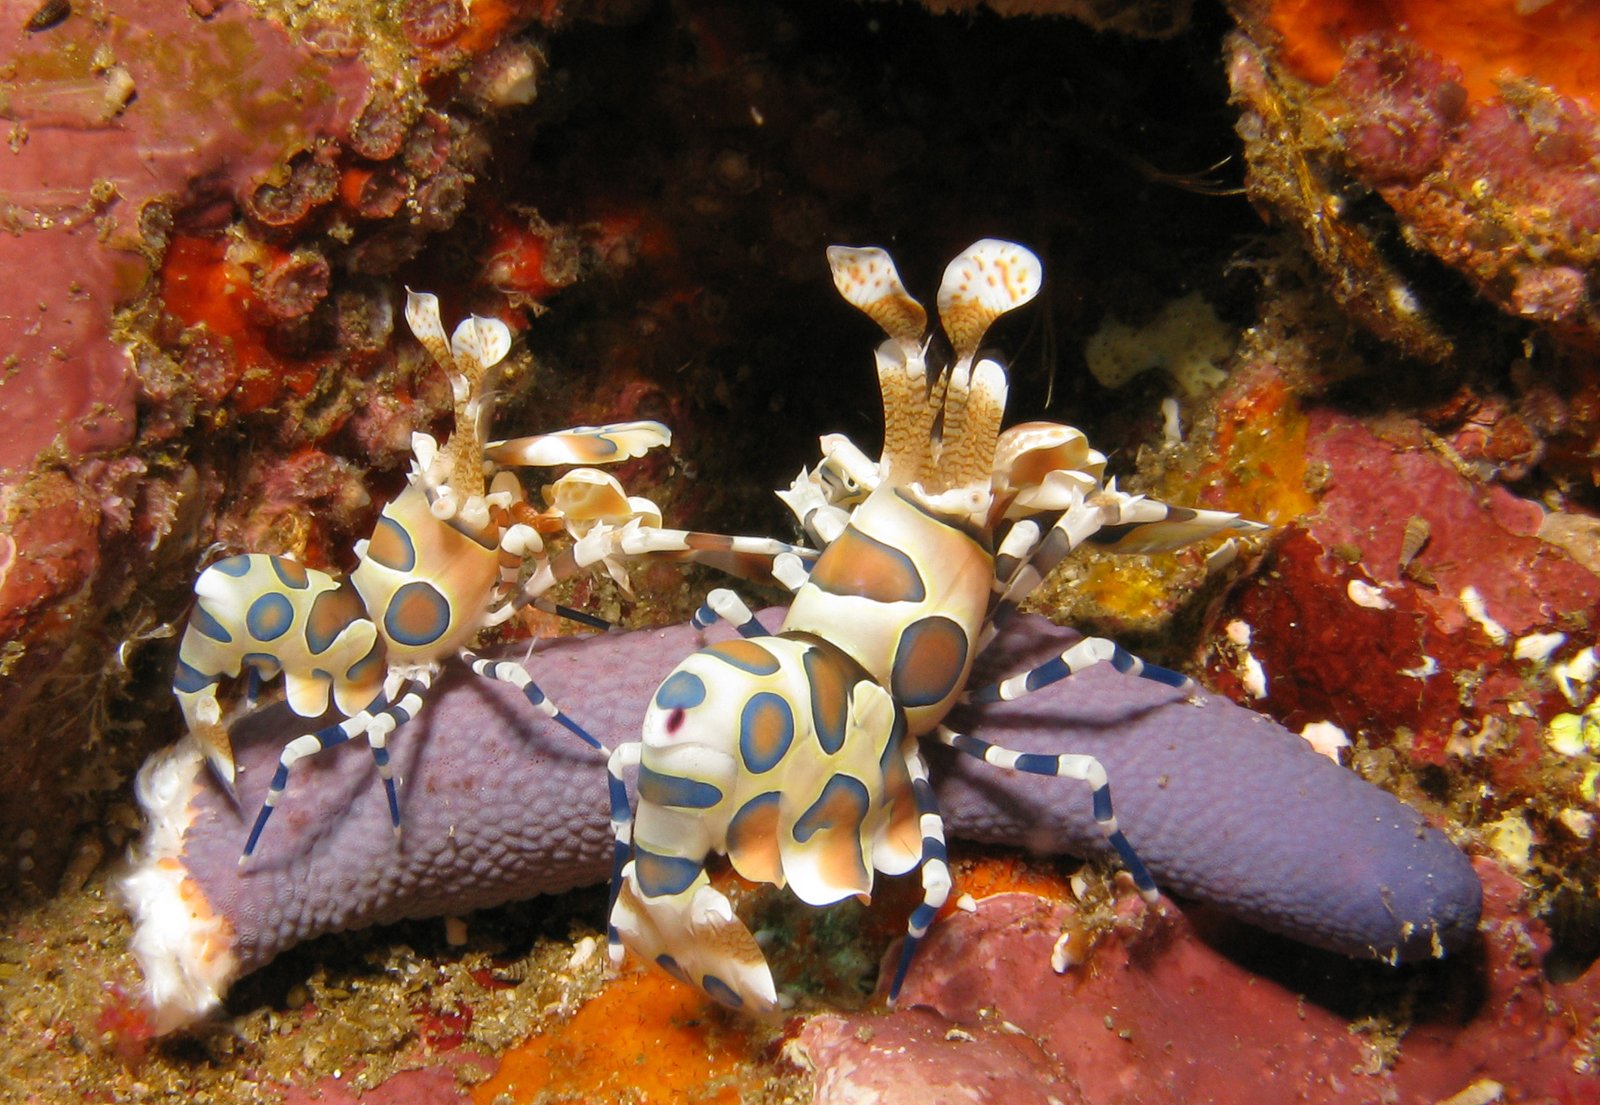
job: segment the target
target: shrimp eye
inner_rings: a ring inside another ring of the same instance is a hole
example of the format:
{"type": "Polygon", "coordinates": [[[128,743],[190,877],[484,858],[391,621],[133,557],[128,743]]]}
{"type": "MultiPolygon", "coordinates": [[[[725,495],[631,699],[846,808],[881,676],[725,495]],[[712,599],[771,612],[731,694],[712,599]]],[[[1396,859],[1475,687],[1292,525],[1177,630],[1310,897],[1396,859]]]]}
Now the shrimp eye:
{"type": "Polygon", "coordinates": [[[669,713],[665,723],[665,729],[668,734],[675,734],[682,725],[686,715],[686,710],[682,707],[675,707],[669,713]]]}

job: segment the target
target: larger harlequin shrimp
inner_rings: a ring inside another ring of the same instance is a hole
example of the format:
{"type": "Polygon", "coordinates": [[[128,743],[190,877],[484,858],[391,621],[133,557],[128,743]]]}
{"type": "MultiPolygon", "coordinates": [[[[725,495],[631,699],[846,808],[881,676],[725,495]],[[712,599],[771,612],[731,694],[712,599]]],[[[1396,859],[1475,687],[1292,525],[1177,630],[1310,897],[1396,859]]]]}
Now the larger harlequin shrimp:
{"type": "Polygon", "coordinates": [[[603,566],[625,585],[620,558],[651,553],[710,560],[735,569],[782,551],[810,553],[782,543],[660,529],[660,514],[648,500],[628,497],[614,478],[589,467],[574,469],[545,490],[550,507],[542,512],[523,501],[520,484],[504,467],[615,463],[670,443],[668,427],[649,420],[583,428],[486,443],[489,408],[486,374],[510,350],[510,331],[499,321],[471,316],[446,341],[435,296],[409,292],[405,316],[417,338],[452,379],[457,430],[442,447],[426,433],[413,435],[414,464],[404,491],[383,509],[370,538],[356,544],[357,567],[344,580],[280,556],[243,553],[212,564],[195,582],[197,601],[180,645],[174,689],[186,720],[219,780],[231,790],[235,763],[218,693],[222,680],[248,673],[252,689],[282,673],[288,705],[301,717],[319,717],[332,705],[342,719],[288,743],[244,848],[241,864],[253,853],[296,761],[334,745],[364,736],[374,758],[397,836],[402,822],[386,741],[390,732],[418,712],[442,661],[457,655],[483,676],[517,684],[531,704],[596,749],[602,745],[550,701],[519,664],[481,660],[467,648],[482,630],[500,623],[562,579],[591,566],[603,566]],[[541,533],[565,529],[575,541],[557,557],[545,556],[541,533]],[[531,560],[533,571],[519,589],[518,576],[531,560]]]}
{"type": "Polygon", "coordinates": [[[1039,667],[985,688],[966,690],[975,657],[1022,599],[1067,552],[1091,537],[1121,552],[1166,549],[1221,530],[1257,530],[1233,514],[1169,507],[1102,483],[1105,460],[1073,427],[1035,421],[1000,432],[1008,383],[999,363],[974,357],[991,322],[1036,295],[1042,274],[1036,257],[1015,244],[983,239],[949,264],[937,304],[954,358],[946,372],[929,374],[925,309],[906,292],[888,255],[878,248],[831,248],[828,256],[839,291],[889,334],[876,356],[885,415],[885,449],[876,463],[837,434],[822,439],[824,461],[780,494],[824,550],[808,574],[798,561],[781,558],[777,573],[795,594],[780,631],[770,634],[730,591],[714,590],[694,619],[701,626],[726,618],[742,636],[690,656],[661,684],[644,719],[642,741],[621,745],[610,758],[611,805],[617,840],[609,937],[614,960],[627,948],[728,1005],[765,1015],[779,1007],[772,977],[756,940],[706,877],[706,856],[722,852],[745,879],[787,887],[812,906],[871,894],[875,870],[894,875],[920,868],[923,890],[889,991],[892,998],[949,888],[942,825],[918,742],[925,735],[1002,768],[1070,778],[1089,784],[1096,820],[1145,895],[1156,893],[1149,874],[1115,823],[1105,770],[1090,756],[1020,754],[954,731],[942,722],[957,701],[1017,697],[1098,662],[1181,687],[1187,678],[1142,662],[1106,639],[1087,638],[1039,667]],[[630,811],[622,771],[638,764],[638,811],[630,811]]]}

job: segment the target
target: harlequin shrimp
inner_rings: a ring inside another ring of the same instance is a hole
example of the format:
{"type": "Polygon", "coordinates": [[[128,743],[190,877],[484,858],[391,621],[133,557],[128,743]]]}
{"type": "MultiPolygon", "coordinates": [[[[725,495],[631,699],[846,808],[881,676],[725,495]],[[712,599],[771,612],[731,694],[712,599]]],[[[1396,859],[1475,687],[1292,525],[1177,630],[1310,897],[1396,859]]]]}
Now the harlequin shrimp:
{"type": "Polygon", "coordinates": [[[299,717],[318,718],[332,705],[342,719],[287,744],[241,855],[241,865],[253,854],[295,762],[332,746],[363,736],[373,755],[397,838],[402,821],[387,743],[390,732],[417,714],[442,662],[457,655],[482,676],[516,684],[531,704],[598,751],[600,743],[550,701],[519,664],[481,660],[467,647],[481,630],[501,624],[528,602],[548,606],[540,597],[554,584],[588,567],[601,566],[626,587],[621,558],[653,553],[712,562],[736,571],[779,552],[810,553],[782,543],[660,529],[661,515],[649,500],[627,496],[615,478],[589,467],[573,469],[544,490],[549,507],[541,511],[524,501],[520,483],[506,467],[617,463],[670,443],[670,431],[658,421],[635,421],[487,442],[488,372],[510,351],[511,333],[501,321],[470,316],[446,342],[436,296],[408,292],[405,316],[417,339],[451,378],[456,430],[443,446],[426,433],[413,434],[414,462],[404,491],[383,509],[370,538],[355,544],[356,568],[342,579],[280,556],[244,553],[211,564],[194,584],[197,601],[180,644],[174,689],[184,716],[216,776],[231,793],[235,770],[228,729],[217,694],[223,679],[248,675],[251,703],[260,685],[282,673],[287,703],[299,717]],[[542,535],[564,530],[575,540],[557,557],[546,556],[542,535]],[[521,571],[531,562],[531,575],[519,586],[521,571]]]}
{"type": "Polygon", "coordinates": [[[916,949],[951,888],[942,825],[918,741],[927,736],[1002,769],[1073,778],[1090,786],[1095,819],[1143,894],[1155,897],[1153,881],[1115,822],[1106,773],[1089,755],[1022,754],[955,731],[942,722],[957,702],[1016,698],[1097,663],[1184,688],[1189,679],[1141,661],[1108,640],[1088,637],[1035,668],[984,688],[965,689],[975,657],[1043,576],[1071,550],[1091,538],[1120,552],[1167,550],[1218,531],[1262,528],[1228,513],[1174,507],[1120,491],[1102,478],[1106,460],[1072,427],[1034,421],[1000,431],[1008,384],[1000,363],[976,357],[980,341],[994,319],[1034,298],[1043,276],[1035,255],[1012,243],[983,239],[949,264],[938,294],[938,312],[953,355],[947,371],[929,371],[926,310],[907,293],[888,254],[881,249],[832,247],[827,254],[839,292],[888,333],[876,356],[885,420],[883,456],[875,463],[842,435],[822,438],[824,460],[780,494],[824,551],[808,571],[797,559],[780,557],[774,571],[795,594],[780,631],[771,634],[731,591],[714,590],[694,618],[699,628],[726,619],[741,637],[705,648],[682,662],[660,686],[644,719],[642,740],[620,745],[608,760],[612,815],[616,839],[609,938],[615,962],[629,949],[726,1004],[765,1016],[779,1008],[772,976],[754,937],[706,875],[707,856],[719,852],[746,880],[790,887],[803,902],[818,906],[871,894],[875,870],[894,876],[920,868],[922,889],[888,994],[894,1000],[916,949]],[[639,768],[637,812],[630,810],[622,772],[639,768]]]}

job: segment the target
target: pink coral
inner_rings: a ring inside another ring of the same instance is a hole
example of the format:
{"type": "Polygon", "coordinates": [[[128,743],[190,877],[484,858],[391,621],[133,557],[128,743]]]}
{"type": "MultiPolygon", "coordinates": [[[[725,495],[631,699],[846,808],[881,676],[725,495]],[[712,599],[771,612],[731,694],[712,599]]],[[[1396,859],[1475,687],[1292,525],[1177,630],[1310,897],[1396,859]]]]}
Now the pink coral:
{"type": "Polygon", "coordinates": [[[202,22],[176,5],[148,5],[102,21],[75,17],[18,45],[15,78],[42,117],[22,110],[28,139],[8,160],[9,200],[17,233],[0,235],[0,267],[30,273],[31,297],[43,310],[0,316],[0,343],[16,366],[0,378],[0,395],[14,426],[0,447],[0,471],[23,469],[61,432],[76,453],[126,444],[133,435],[131,363],[109,337],[110,311],[138,290],[147,269],[139,253],[141,211],[153,199],[190,203],[204,195],[246,190],[280,158],[320,132],[344,128],[368,76],[357,61],[331,62],[301,54],[280,28],[235,5],[202,22]],[[135,95],[109,115],[61,113],[59,91],[63,80],[95,80],[88,68],[82,77],[59,77],[60,58],[78,57],[86,68],[101,53],[113,56],[135,95]],[[283,94],[289,81],[306,90],[293,98],[283,94]]]}
{"type": "Polygon", "coordinates": [[[1406,246],[1431,254],[1508,313],[1551,329],[1560,339],[1588,349],[1600,342],[1600,312],[1593,289],[1600,253],[1600,120],[1594,100],[1593,52],[1576,45],[1592,37],[1595,15],[1581,5],[1472,4],[1472,14],[1434,12],[1432,0],[1407,0],[1401,5],[1312,4],[1299,0],[1235,0],[1244,33],[1234,36],[1230,78],[1247,114],[1241,128],[1251,169],[1248,185],[1258,200],[1298,222],[1349,311],[1378,334],[1429,360],[1444,361],[1460,338],[1437,305],[1418,303],[1418,267],[1394,239],[1398,227],[1406,246]],[[1392,217],[1380,217],[1381,206],[1353,204],[1342,170],[1378,193],[1392,217]]]}
{"type": "Polygon", "coordinates": [[[958,1027],[931,1009],[918,1007],[891,1015],[817,1015],[806,1022],[798,1041],[818,1073],[813,1105],[1070,1105],[1082,1105],[1088,1100],[1032,1040],[985,1023],[958,1027]]]}
{"type": "Polygon", "coordinates": [[[1475,112],[1463,132],[1457,167],[1463,181],[1484,180],[1484,186],[1499,202],[1525,205],[1537,221],[1539,208],[1549,209],[1547,234],[1577,246],[1576,237],[1600,230],[1600,118],[1581,104],[1530,86],[1511,86],[1505,99],[1475,112]]]}
{"type": "Polygon", "coordinates": [[[1348,154],[1358,171],[1374,183],[1417,182],[1437,164],[1447,140],[1461,121],[1467,101],[1459,70],[1405,42],[1393,43],[1380,36],[1369,36],[1354,43],[1331,87],[1348,106],[1348,112],[1336,118],[1348,154]]]}
{"type": "Polygon", "coordinates": [[[1544,978],[1537,961],[1551,946],[1544,927],[1521,916],[1521,890],[1514,880],[1485,862],[1479,866],[1488,899],[1482,953],[1404,975],[1384,977],[1385,968],[1337,963],[1232,932],[1203,910],[1189,916],[1172,908],[1117,921],[1084,963],[1056,976],[1048,961],[1059,934],[1085,922],[1075,906],[1016,893],[980,900],[975,913],[955,913],[933,929],[901,997],[904,1005],[925,1004],[960,1025],[1010,1024],[1025,1032],[1056,1061],[1054,1077],[1077,1083],[1087,1101],[1150,1105],[1197,1101],[1326,1103],[1435,1102],[1486,1078],[1502,1083],[1506,1100],[1583,1101],[1592,1098],[1583,1030],[1600,1012],[1600,980],[1559,987],[1544,978]],[[1363,1023],[1345,995],[1364,990],[1377,1017],[1363,1023]],[[1392,1017],[1398,1028],[1377,1027],[1392,1017]]]}

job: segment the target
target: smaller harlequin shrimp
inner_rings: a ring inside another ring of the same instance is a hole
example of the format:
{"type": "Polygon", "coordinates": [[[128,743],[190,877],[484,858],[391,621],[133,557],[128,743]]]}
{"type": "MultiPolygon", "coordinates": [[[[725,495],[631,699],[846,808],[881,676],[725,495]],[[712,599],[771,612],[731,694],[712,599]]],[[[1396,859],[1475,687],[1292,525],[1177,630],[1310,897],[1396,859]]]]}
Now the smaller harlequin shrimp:
{"type": "Polygon", "coordinates": [[[435,296],[409,292],[405,315],[413,333],[452,380],[457,430],[443,446],[427,434],[413,434],[414,463],[405,490],[383,508],[370,539],[356,543],[357,567],[343,580],[281,556],[243,553],[211,564],[195,582],[196,604],[180,645],[174,689],[187,722],[220,782],[232,790],[235,764],[218,694],[221,681],[247,673],[252,689],[282,673],[289,706],[301,717],[318,718],[332,704],[341,719],[287,744],[245,845],[241,864],[254,852],[296,761],[359,736],[370,745],[397,837],[402,819],[386,742],[390,732],[418,713],[442,662],[456,655],[485,677],[514,683],[533,706],[598,750],[601,744],[545,697],[535,681],[517,664],[478,659],[468,648],[481,631],[501,623],[562,579],[591,566],[602,566],[625,585],[622,559],[650,554],[708,560],[736,570],[780,552],[814,555],[783,543],[660,529],[661,514],[649,500],[627,496],[614,478],[589,467],[574,468],[545,490],[550,507],[542,512],[524,501],[520,484],[506,466],[610,465],[670,443],[670,431],[659,422],[636,421],[488,442],[488,370],[503,360],[511,345],[510,330],[498,320],[470,317],[446,341],[435,296]],[[564,530],[575,540],[559,557],[546,556],[541,533],[564,530]],[[519,588],[518,578],[530,564],[533,572],[519,588]]]}

